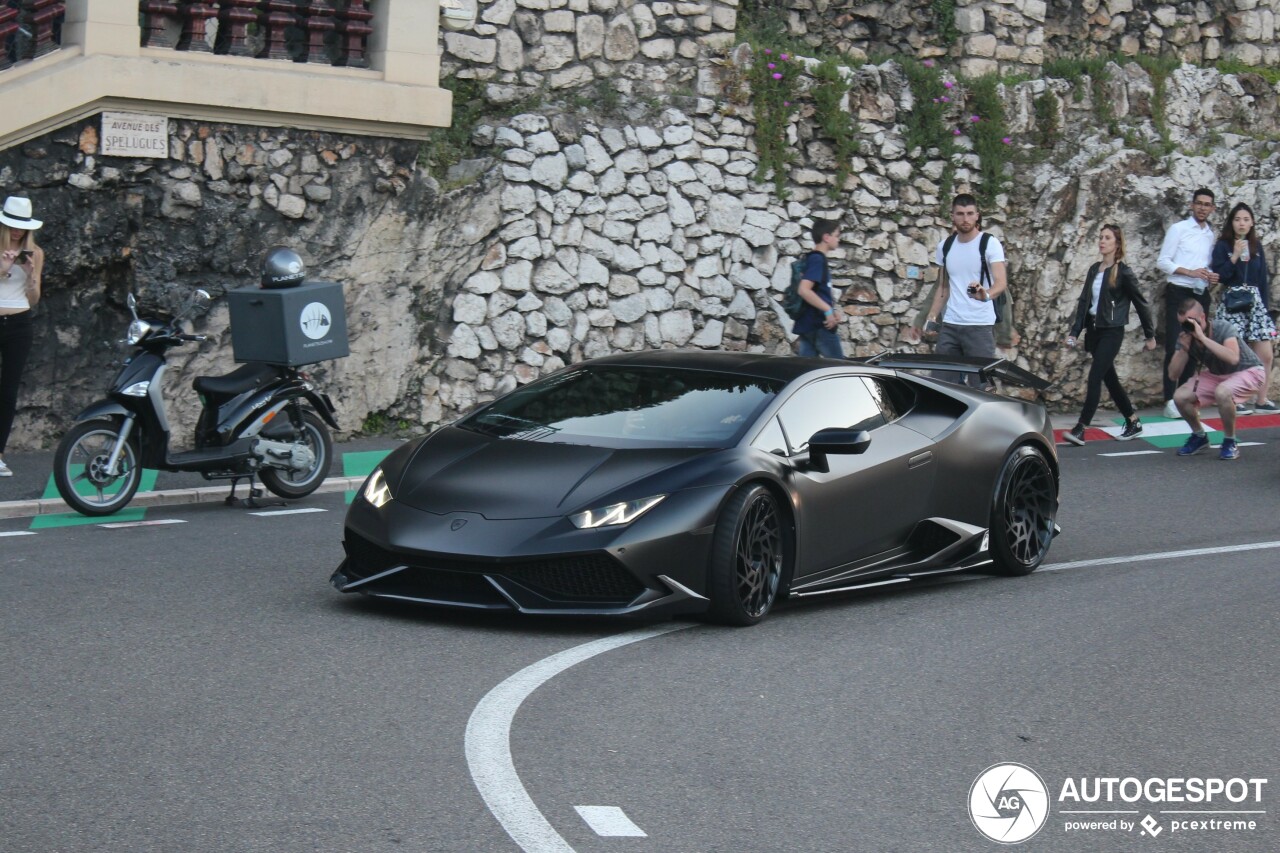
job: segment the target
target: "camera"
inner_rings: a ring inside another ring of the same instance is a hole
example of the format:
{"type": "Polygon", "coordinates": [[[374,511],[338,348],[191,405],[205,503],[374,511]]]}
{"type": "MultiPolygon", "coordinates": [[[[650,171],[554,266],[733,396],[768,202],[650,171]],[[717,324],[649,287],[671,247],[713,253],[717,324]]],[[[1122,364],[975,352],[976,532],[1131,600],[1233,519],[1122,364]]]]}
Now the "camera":
{"type": "Polygon", "coordinates": [[[14,262],[19,264],[27,262],[33,253],[31,250],[21,250],[16,257],[14,262]]]}
{"type": "Polygon", "coordinates": [[[1191,319],[1185,319],[1180,322],[1183,330],[1190,334],[1194,334],[1197,325],[1191,319]]]}
{"type": "Polygon", "coordinates": [[[978,288],[978,284],[970,284],[967,289],[967,291],[970,296],[974,296],[977,292],[978,288]]]}

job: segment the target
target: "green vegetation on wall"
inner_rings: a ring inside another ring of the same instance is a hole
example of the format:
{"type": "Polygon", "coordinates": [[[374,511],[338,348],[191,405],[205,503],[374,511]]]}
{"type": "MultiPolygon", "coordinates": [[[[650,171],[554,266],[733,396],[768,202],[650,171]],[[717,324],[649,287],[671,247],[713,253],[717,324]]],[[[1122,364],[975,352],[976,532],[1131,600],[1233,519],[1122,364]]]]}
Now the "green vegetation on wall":
{"type": "Polygon", "coordinates": [[[851,86],[835,63],[828,59],[815,67],[813,74],[815,82],[812,92],[815,109],[815,115],[822,133],[834,142],[834,154],[836,162],[836,177],[830,193],[834,198],[842,191],[851,173],[852,158],[859,152],[852,104],[846,105],[845,98],[851,93],[851,86]]]}
{"type": "Polygon", "coordinates": [[[981,179],[977,194],[984,204],[991,204],[997,195],[1003,192],[1009,182],[1007,167],[1011,159],[1011,139],[1008,134],[1003,103],[999,93],[1000,80],[994,75],[986,75],[968,83],[968,97],[966,103],[970,112],[965,118],[969,125],[968,132],[981,164],[981,179]]]}
{"type": "Polygon", "coordinates": [[[795,154],[787,138],[787,127],[796,108],[797,83],[802,67],[797,58],[785,52],[776,52],[768,47],[757,50],[754,54],[747,75],[756,122],[755,137],[759,160],[755,180],[763,183],[771,174],[776,193],[781,199],[786,197],[787,168],[794,159],[795,154]]]}

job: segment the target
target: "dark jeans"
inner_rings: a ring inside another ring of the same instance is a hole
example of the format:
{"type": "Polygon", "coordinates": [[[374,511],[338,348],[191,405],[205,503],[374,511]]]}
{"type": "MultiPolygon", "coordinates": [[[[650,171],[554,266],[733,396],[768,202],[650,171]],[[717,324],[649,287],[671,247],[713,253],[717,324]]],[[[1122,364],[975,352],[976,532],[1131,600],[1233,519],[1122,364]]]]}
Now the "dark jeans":
{"type": "Polygon", "coordinates": [[[16,413],[20,381],[33,343],[34,332],[30,310],[17,314],[0,316],[0,453],[4,452],[16,413]]]}
{"type": "Polygon", "coordinates": [[[824,327],[813,331],[798,334],[796,345],[798,355],[804,357],[820,356],[837,359],[844,359],[845,357],[841,341],[837,333],[824,327]]]}
{"type": "Polygon", "coordinates": [[[1167,283],[1165,290],[1165,352],[1163,377],[1163,400],[1171,401],[1175,390],[1191,378],[1194,366],[1189,359],[1182,375],[1176,381],[1168,377],[1168,367],[1175,351],[1178,338],[1181,331],[1177,316],[1180,305],[1188,297],[1194,297],[1201,303],[1207,316],[1211,316],[1210,311],[1210,298],[1207,287],[1204,292],[1198,293],[1189,288],[1167,283]]]}
{"type": "Polygon", "coordinates": [[[1086,350],[1092,354],[1092,362],[1087,381],[1087,390],[1079,421],[1081,425],[1088,426],[1097,410],[1101,395],[1101,389],[1104,382],[1115,404],[1126,419],[1134,417],[1134,409],[1119,379],[1114,363],[1124,339],[1124,327],[1113,327],[1099,330],[1091,328],[1087,331],[1086,350]]]}

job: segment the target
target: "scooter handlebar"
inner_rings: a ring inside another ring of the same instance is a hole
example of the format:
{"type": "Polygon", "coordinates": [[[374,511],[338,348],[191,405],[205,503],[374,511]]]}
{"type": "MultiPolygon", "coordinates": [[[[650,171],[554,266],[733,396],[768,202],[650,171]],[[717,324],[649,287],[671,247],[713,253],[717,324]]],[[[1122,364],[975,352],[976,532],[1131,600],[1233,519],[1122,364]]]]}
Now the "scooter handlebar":
{"type": "Polygon", "coordinates": [[[207,336],[203,335],[195,335],[181,334],[177,336],[181,340],[191,342],[201,342],[205,341],[207,336]]]}

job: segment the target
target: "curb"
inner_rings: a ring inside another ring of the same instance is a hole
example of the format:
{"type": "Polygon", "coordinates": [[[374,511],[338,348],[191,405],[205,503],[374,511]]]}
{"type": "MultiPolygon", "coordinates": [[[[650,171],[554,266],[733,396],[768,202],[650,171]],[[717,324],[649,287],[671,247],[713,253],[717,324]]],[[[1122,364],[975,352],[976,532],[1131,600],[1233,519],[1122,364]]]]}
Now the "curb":
{"type": "MultiPolygon", "coordinates": [[[[201,503],[221,503],[230,492],[228,485],[194,488],[138,492],[126,506],[154,507],[201,503]]],[[[73,511],[61,498],[50,498],[0,502],[0,519],[32,517],[73,511]]],[[[363,476],[353,477],[337,477],[326,479],[312,494],[339,492],[358,489],[368,477],[363,476]]],[[[103,516],[103,520],[109,520],[110,516],[103,516]]]]}

